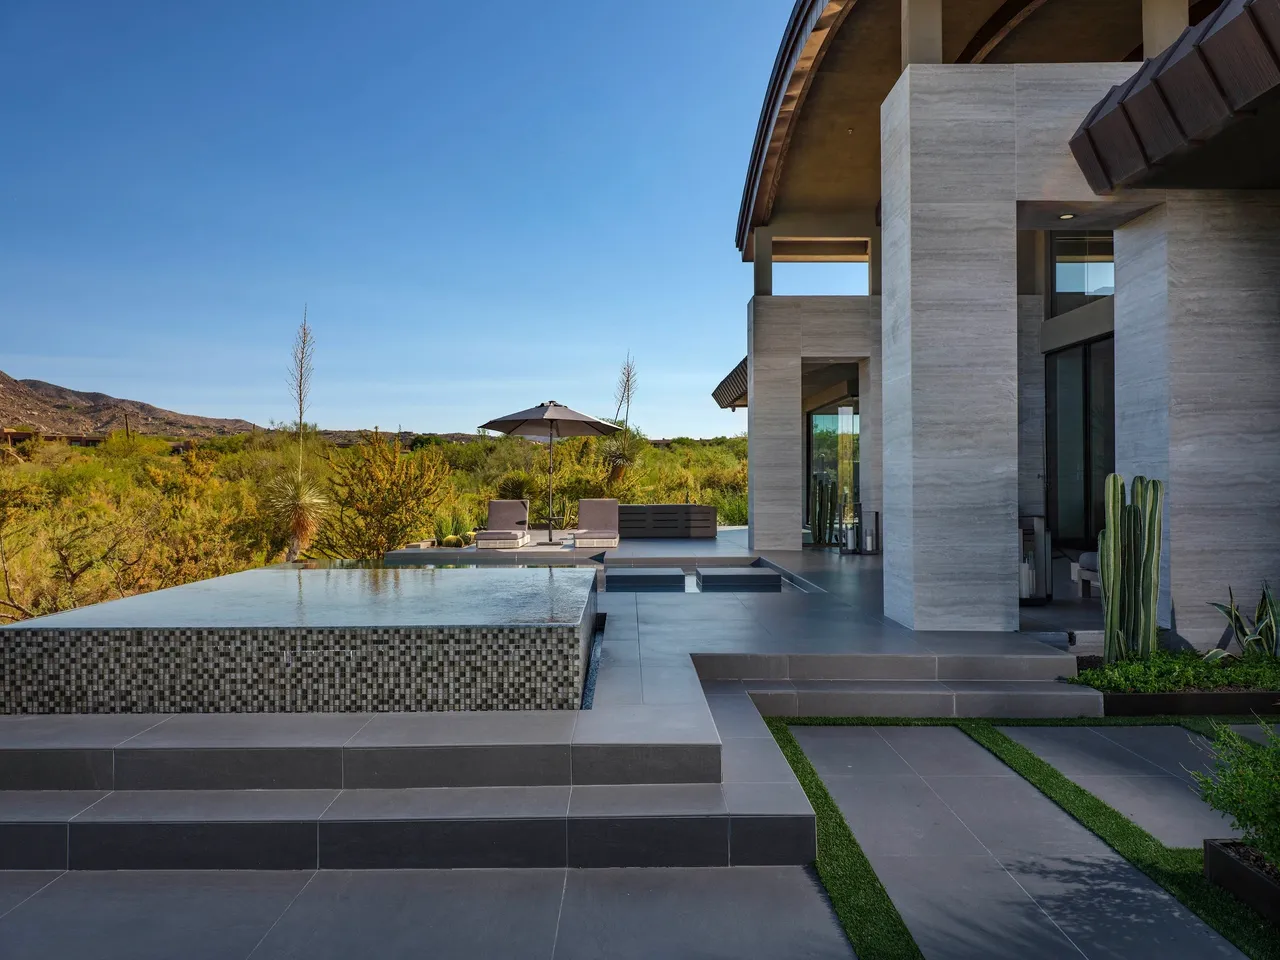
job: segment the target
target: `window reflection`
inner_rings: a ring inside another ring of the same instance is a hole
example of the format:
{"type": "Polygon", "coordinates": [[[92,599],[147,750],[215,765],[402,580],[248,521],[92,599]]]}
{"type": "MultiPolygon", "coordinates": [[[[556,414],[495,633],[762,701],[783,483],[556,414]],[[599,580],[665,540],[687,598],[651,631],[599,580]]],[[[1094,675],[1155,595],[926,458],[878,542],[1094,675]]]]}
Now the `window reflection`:
{"type": "Polygon", "coordinates": [[[1076,233],[1053,233],[1051,243],[1053,274],[1052,314],[1056,316],[1077,308],[1102,297],[1114,295],[1115,287],[1113,236],[1109,231],[1088,231],[1076,233]]]}

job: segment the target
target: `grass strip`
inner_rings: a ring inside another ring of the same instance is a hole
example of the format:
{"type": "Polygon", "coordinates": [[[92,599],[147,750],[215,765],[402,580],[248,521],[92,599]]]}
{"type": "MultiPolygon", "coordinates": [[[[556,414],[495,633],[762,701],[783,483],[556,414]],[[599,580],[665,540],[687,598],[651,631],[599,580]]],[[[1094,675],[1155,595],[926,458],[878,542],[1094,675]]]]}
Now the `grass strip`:
{"type": "MultiPolygon", "coordinates": [[[[952,722],[1034,786],[1247,955],[1252,960],[1280,960],[1280,935],[1252,910],[1203,877],[1203,850],[1170,848],[1098,798],[1084,790],[1030,750],[1003,734],[988,720],[956,720],[952,722]]],[[[1001,720],[1000,725],[1018,725],[1001,720]]]]}
{"type": "Polygon", "coordinates": [[[859,960],[923,960],[922,954],[825,786],[788,727],[791,718],[766,718],[767,724],[807,795],[815,811],[818,849],[817,870],[841,924],[859,960]]]}

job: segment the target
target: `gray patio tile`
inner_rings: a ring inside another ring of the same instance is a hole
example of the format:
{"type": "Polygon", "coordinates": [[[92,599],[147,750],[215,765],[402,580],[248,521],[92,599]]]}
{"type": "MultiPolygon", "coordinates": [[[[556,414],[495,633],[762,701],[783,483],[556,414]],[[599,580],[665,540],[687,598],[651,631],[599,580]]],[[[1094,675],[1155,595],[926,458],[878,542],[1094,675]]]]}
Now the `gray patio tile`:
{"type": "Polygon", "coordinates": [[[116,791],[75,817],[75,823],[176,822],[315,821],[338,795],[338,790],[221,790],[199,791],[173,790],[116,791]]]}
{"type": "Polygon", "coordinates": [[[1135,753],[1164,772],[1190,783],[1194,782],[1189,771],[1212,772],[1214,755],[1209,741],[1182,726],[1164,726],[1102,727],[1092,728],[1101,736],[1135,753]]]}
{"type": "Polygon", "coordinates": [[[1069,778],[1078,775],[1124,776],[1160,775],[1165,772],[1122,746],[1099,735],[1091,729],[1079,727],[1000,727],[1002,732],[1029,749],[1069,778]]]}
{"type": "Polygon", "coordinates": [[[573,786],[568,812],[569,818],[630,817],[723,816],[728,812],[720,784],[649,784],[573,786]]]}
{"type": "Polygon", "coordinates": [[[93,715],[48,715],[0,717],[0,750],[43,748],[98,748],[115,746],[170,718],[169,714],[97,714],[93,715]]]}
{"type": "Polygon", "coordinates": [[[973,750],[974,742],[963,732],[953,727],[877,727],[877,731],[917,774],[928,777],[941,776],[1018,776],[997,758],[985,749],[973,750]]]}
{"type": "Polygon", "coordinates": [[[929,787],[926,782],[915,776],[855,777],[824,776],[823,780],[857,840],[868,854],[935,856],[978,856],[986,854],[986,850],[965,825],[929,787]]]}
{"type": "Polygon", "coordinates": [[[342,778],[339,785],[349,789],[554,785],[570,783],[572,746],[567,739],[559,743],[527,743],[420,746],[366,746],[345,748],[342,753],[342,778]]]}
{"type": "Polygon", "coordinates": [[[642,666],[641,673],[643,702],[647,704],[700,704],[705,702],[705,696],[699,679],[690,661],[681,666],[669,667],[642,666]]]}
{"type": "Polygon", "coordinates": [[[813,815],[812,807],[802,787],[793,778],[790,782],[768,783],[723,783],[722,789],[729,813],[733,815],[813,815]]]}
{"type": "Polygon", "coordinates": [[[571,740],[576,718],[576,711],[474,711],[386,714],[375,715],[346,745],[350,748],[490,744],[567,744],[571,740]]]}
{"type": "Polygon", "coordinates": [[[992,856],[954,857],[892,856],[876,855],[872,865],[924,955],[931,960],[1048,960],[1081,960],[1081,954],[992,856]]]}
{"type": "Polygon", "coordinates": [[[841,679],[909,681],[914,680],[931,681],[935,679],[935,658],[929,655],[876,653],[854,654],[794,654],[789,657],[789,676],[796,681],[841,679]]]}
{"type": "Polygon", "coordinates": [[[755,737],[772,739],[772,735],[751,698],[744,694],[728,696],[708,696],[706,701],[721,739],[745,737],[755,737]]]}
{"type": "Polygon", "coordinates": [[[550,956],[565,876],[564,869],[498,869],[488,870],[370,871],[319,871],[253,955],[254,960],[343,960],[354,957],[373,957],[397,960],[428,956],[445,960],[476,960],[522,956],[550,956]]]}
{"type": "Polygon", "coordinates": [[[603,708],[610,705],[637,704],[643,703],[643,690],[640,666],[626,667],[602,664],[597,676],[593,704],[593,708],[603,708]]]}
{"type": "Polygon", "coordinates": [[[1115,854],[1093,857],[1037,857],[1004,861],[1004,865],[1052,919],[1074,941],[1088,958],[1123,958],[1127,960],[1208,960],[1212,958],[1240,958],[1239,952],[1136,869],[1115,854]]]}
{"type": "Polygon", "coordinates": [[[682,705],[621,705],[579,712],[573,738],[574,744],[653,744],[720,743],[715,726],[706,703],[682,705]]]}
{"type": "Polygon", "coordinates": [[[41,822],[64,823],[108,795],[105,791],[66,791],[50,790],[38,791],[0,790],[0,823],[26,823],[41,822]]]}
{"type": "Polygon", "coordinates": [[[615,640],[606,638],[601,644],[601,665],[626,666],[640,667],[640,648],[638,640],[615,640]]]}
{"type": "Polygon", "coordinates": [[[927,717],[952,716],[954,709],[954,695],[940,683],[929,681],[852,680],[848,681],[796,681],[797,713],[802,716],[854,716],[927,717]]]}
{"type": "Polygon", "coordinates": [[[723,738],[721,756],[723,782],[794,782],[795,777],[789,764],[775,741],[772,737],[748,737],[744,738],[723,738]]]}
{"type": "Polygon", "coordinates": [[[736,695],[745,693],[746,689],[740,679],[701,679],[702,689],[706,695],[736,695]]]}
{"type": "Polygon", "coordinates": [[[518,818],[527,819],[563,817],[567,815],[570,786],[443,788],[425,788],[394,790],[344,790],[323,813],[322,820],[463,819],[518,818]]]}
{"type": "Polygon", "coordinates": [[[804,867],[741,867],[729,870],[701,869],[569,871],[554,960],[604,957],[641,960],[657,957],[719,957],[802,960],[850,960],[854,956],[815,877],[804,867]]]}
{"type": "Polygon", "coordinates": [[[114,754],[114,787],[121,790],[308,789],[340,788],[343,775],[343,755],[341,746],[299,747],[117,748],[114,754]]]}
{"type": "Polygon", "coordinates": [[[1230,827],[1230,820],[1217,813],[1201,799],[1193,786],[1178,778],[1169,776],[1149,777],[1105,777],[1075,776],[1070,779],[1120,812],[1168,846],[1179,847],[1201,847],[1203,839],[1231,837],[1240,835],[1230,827]]]}
{"type": "Polygon", "coordinates": [[[76,749],[72,748],[40,747],[32,748],[0,749],[0,790],[109,790],[115,786],[114,750],[109,747],[76,749]]]}
{"type": "Polygon", "coordinates": [[[1097,837],[1066,814],[1033,786],[1020,777],[941,777],[925,778],[927,783],[990,851],[997,857],[1025,855],[1096,855],[1108,849],[1097,837]]]}
{"type": "Polygon", "coordinates": [[[1074,656],[1057,652],[1041,644],[1042,651],[1018,649],[1016,653],[939,654],[936,659],[938,680],[977,681],[995,679],[1011,681],[1050,681],[1065,676],[1075,676],[1076,662],[1074,656]]]}
{"type": "Polygon", "coordinates": [[[7,915],[0,927],[0,953],[8,960],[72,957],[100,960],[170,960],[219,960],[246,957],[311,877],[311,872],[70,872],[7,915]]]}
{"type": "Polygon", "coordinates": [[[372,714],[312,713],[246,713],[228,714],[188,714],[176,715],[129,740],[127,748],[215,748],[340,747],[370,721],[372,714]]]}
{"type": "MultiPolygon", "coordinates": [[[[752,689],[764,689],[753,686],[758,681],[783,681],[787,677],[788,659],[785,654],[759,654],[702,652],[692,658],[700,677],[705,679],[718,678],[728,678],[752,680],[752,689]]],[[[787,689],[792,689],[788,681],[787,689]]]]}
{"type": "MultiPolygon", "coordinates": [[[[17,908],[21,903],[61,876],[64,871],[54,870],[49,871],[27,870],[19,871],[0,871],[0,918],[17,908]]],[[[0,934],[0,944],[4,937],[0,934]]]]}
{"type": "Polygon", "coordinates": [[[825,779],[829,776],[863,776],[916,775],[906,762],[873,727],[819,727],[799,726],[789,728],[818,774],[825,779]]]}
{"type": "Polygon", "coordinates": [[[694,742],[690,743],[626,744],[575,744],[572,750],[572,776],[574,784],[691,783],[719,783],[721,778],[721,745],[717,742],[694,742]]]}

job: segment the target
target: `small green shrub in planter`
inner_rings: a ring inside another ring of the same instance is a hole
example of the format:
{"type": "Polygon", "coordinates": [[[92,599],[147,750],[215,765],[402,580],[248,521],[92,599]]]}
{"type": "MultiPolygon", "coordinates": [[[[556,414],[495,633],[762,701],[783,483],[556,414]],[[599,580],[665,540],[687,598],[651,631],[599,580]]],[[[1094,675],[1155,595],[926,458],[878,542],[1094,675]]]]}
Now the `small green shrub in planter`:
{"type": "Polygon", "coordinates": [[[1214,775],[1192,772],[1204,799],[1210,806],[1232,818],[1233,826],[1243,833],[1242,841],[1260,854],[1273,869],[1280,870],[1280,736],[1275,727],[1260,721],[1260,726],[1266,734],[1266,742],[1258,745],[1225,725],[1215,724],[1214,748],[1216,756],[1214,775]]]}
{"type": "Polygon", "coordinates": [[[461,547],[464,545],[461,537],[456,535],[449,535],[444,538],[441,546],[455,548],[461,547]]]}
{"type": "Polygon", "coordinates": [[[1238,658],[1205,659],[1194,651],[1173,652],[1160,650],[1143,660],[1124,660],[1081,671],[1071,682],[1093,687],[1105,693],[1168,693],[1201,690],[1207,691],[1248,690],[1267,691],[1280,690],[1280,658],[1254,653],[1238,658]]]}

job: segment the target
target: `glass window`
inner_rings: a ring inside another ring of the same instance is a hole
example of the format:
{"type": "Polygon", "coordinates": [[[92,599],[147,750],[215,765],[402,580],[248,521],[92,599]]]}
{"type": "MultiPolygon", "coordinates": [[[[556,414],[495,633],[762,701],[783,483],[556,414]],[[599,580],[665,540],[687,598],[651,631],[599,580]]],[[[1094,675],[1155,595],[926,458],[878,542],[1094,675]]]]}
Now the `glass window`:
{"type": "Polygon", "coordinates": [[[1106,476],[1114,471],[1114,339],[1109,337],[1046,355],[1046,413],[1047,523],[1057,543],[1089,550],[1093,546],[1104,522],[1104,489],[1106,476]]]}
{"type": "Polygon", "coordinates": [[[1077,308],[1102,297],[1114,294],[1115,287],[1113,238],[1110,232],[1093,231],[1077,233],[1053,233],[1051,245],[1053,261],[1053,294],[1052,313],[1056,316],[1077,308]]]}
{"type": "Polygon", "coordinates": [[[810,526],[813,542],[819,544],[836,544],[840,529],[853,523],[859,493],[858,476],[860,418],[856,400],[850,399],[821,409],[809,415],[809,466],[807,480],[806,523],[810,526]]]}

